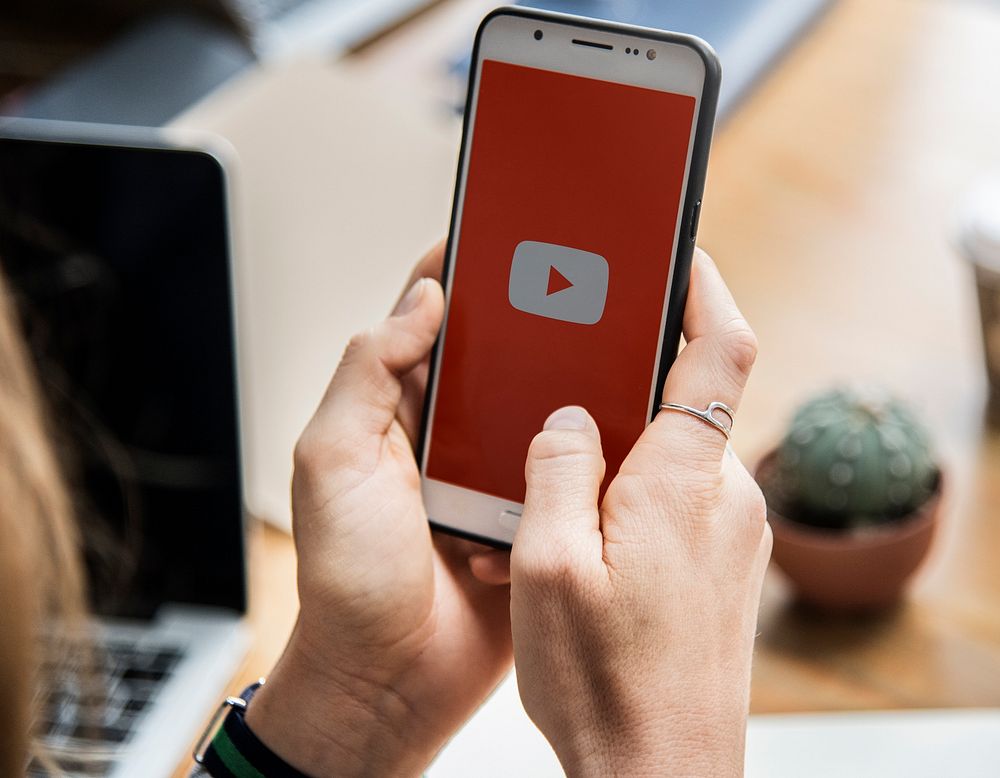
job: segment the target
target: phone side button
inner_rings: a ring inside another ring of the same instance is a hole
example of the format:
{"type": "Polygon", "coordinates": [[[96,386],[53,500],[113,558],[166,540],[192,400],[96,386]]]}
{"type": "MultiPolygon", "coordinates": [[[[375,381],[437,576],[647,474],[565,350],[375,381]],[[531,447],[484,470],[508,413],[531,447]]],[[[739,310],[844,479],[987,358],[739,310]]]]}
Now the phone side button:
{"type": "Polygon", "coordinates": [[[702,202],[703,201],[697,200],[692,209],[692,213],[690,223],[690,228],[689,237],[692,242],[695,241],[697,233],[702,202]]]}
{"type": "Polygon", "coordinates": [[[512,532],[516,531],[521,519],[521,515],[512,511],[504,510],[499,515],[498,522],[501,527],[512,532]]]}

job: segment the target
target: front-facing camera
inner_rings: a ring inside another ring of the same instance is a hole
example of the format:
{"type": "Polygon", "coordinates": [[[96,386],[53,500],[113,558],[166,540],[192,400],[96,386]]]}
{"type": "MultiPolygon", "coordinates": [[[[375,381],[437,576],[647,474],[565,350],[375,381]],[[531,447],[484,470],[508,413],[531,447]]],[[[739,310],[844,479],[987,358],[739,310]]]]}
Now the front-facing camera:
{"type": "Polygon", "coordinates": [[[543,34],[542,30],[535,30],[534,35],[535,40],[540,40],[543,38],[543,34]]]}

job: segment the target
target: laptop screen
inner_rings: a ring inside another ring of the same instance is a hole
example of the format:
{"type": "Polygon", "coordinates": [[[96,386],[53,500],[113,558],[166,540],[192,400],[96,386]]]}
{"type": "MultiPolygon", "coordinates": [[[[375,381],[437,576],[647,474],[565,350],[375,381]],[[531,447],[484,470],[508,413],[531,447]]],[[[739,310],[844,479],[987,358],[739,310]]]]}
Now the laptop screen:
{"type": "Polygon", "coordinates": [[[70,487],[85,544],[93,609],[104,616],[149,617],[165,602],[196,603],[244,610],[245,591],[241,486],[233,320],[224,173],[215,158],[199,152],[0,138],[0,261],[37,368],[53,439],[70,487]]]}

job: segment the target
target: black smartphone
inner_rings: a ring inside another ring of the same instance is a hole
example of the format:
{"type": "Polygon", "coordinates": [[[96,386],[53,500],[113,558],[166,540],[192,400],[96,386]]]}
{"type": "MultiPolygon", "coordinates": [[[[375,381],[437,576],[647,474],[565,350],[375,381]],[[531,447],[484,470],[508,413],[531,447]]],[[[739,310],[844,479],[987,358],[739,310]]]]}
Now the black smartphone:
{"type": "Polygon", "coordinates": [[[677,352],[721,75],[718,59],[707,43],[690,36],[522,8],[501,8],[486,17],[476,35],[453,210],[443,277],[447,304],[445,322],[433,354],[418,455],[425,501],[433,526],[503,548],[511,543],[525,496],[524,465],[528,446],[550,412],[569,403],[586,407],[599,425],[607,467],[606,486],[657,409],[666,374],[677,352]]]}

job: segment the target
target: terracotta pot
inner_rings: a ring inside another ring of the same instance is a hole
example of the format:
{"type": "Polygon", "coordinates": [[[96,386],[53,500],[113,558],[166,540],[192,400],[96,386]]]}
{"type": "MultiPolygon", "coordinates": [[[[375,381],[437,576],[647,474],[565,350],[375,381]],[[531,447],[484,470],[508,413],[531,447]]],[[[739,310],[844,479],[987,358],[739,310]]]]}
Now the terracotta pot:
{"type": "MultiPolygon", "coordinates": [[[[943,482],[940,478],[935,493],[923,506],[908,517],[879,526],[847,531],[817,529],[788,519],[769,506],[768,513],[774,537],[772,560],[792,582],[801,600],[824,608],[842,610],[864,610],[884,608],[898,601],[907,582],[916,571],[928,553],[941,512],[943,482]]],[[[755,474],[766,494],[766,483],[775,455],[772,451],[760,461],[755,474]]]]}

